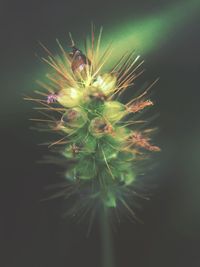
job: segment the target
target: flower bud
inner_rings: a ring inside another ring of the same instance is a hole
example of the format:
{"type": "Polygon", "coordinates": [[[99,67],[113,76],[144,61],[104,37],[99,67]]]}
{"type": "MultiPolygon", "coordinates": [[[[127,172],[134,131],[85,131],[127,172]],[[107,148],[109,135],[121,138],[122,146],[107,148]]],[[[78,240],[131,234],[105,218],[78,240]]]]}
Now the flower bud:
{"type": "Polygon", "coordinates": [[[68,109],[63,115],[61,119],[61,125],[67,128],[79,128],[83,127],[83,126],[87,121],[87,114],[80,108],[70,108],[72,109],[68,109]]]}
{"type": "Polygon", "coordinates": [[[109,121],[115,123],[117,122],[125,116],[126,112],[125,106],[119,102],[117,101],[108,101],[104,103],[103,116],[109,121]]]}
{"type": "Polygon", "coordinates": [[[70,144],[72,145],[67,146],[65,150],[64,150],[62,154],[63,154],[63,156],[69,159],[72,159],[77,158],[77,155],[78,157],[80,153],[82,148],[81,146],[74,144],[70,144]]]}
{"type": "Polygon", "coordinates": [[[69,87],[70,88],[65,88],[60,91],[58,95],[57,100],[62,106],[70,108],[70,107],[74,107],[79,105],[82,98],[82,94],[79,90],[75,88],[69,87]]]}
{"type": "Polygon", "coordinates": [[[111,134],[113,131],[112,127],[105,119],[100,117],[97,117],[93,119],[90,124],[89,129],[89,130],[93,136],[101,138],[99,137],[101,137],[106,134],[111,134]]]}
{"type": "Polygon", "coordinates": [[[100,76],[101,75],[99,75],[96,80],[93,84],[93,86],[98,88],[106,95],[108,95],[114,92],[115,91],[117,79],[116,76],[115,76],[111,74],[107,74],[107,73],[100,76]]]}

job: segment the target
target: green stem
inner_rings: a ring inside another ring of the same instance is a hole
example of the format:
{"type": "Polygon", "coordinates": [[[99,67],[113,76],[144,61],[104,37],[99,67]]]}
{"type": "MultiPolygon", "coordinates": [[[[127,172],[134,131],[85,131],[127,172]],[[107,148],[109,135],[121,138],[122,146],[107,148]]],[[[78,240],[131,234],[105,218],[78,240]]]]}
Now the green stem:
{"type": "Polygon", "coordinates": [[[101,237],[102,255],[102,267],[114,267],[113,248],[110,225],[109,223],[108,208],[104,206],[103,208],[102,206],[102,211],[100,215],[101,233],[101,237]]]}

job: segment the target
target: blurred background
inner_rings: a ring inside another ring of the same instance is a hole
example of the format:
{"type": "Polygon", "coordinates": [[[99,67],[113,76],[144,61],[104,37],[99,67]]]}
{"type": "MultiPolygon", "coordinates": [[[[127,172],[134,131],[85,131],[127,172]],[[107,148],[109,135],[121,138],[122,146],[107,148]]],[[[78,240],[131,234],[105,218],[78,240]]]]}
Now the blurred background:
{"type": "Polygon", "coordinates": [[[0,0],[0,47],[1,55],[0,59],[1,141],[1,213],[0,226],[2,245],[1,267],[75,267],[80,266],[101,267],[101,244],[98,221],[94,222],[90,236],[86,237],[87,227],[86,223],[77,223],[68,218],[63,219],[62,215],[65,205],[61,199],[42,202],[47,184],[59,182],[59,167],[43,165],[36,162],[48,153],[48,148],[37,144],[48,139],[48,135],[29,130],[33,123],[28,120],[36,115],[32,104],[23,100],[23,95],[30,95],[37,87],[36,80],[41,79],[47,71],[47,67],[35,55],[45,55],[37,41],[41,41],[56,54],[57,48],[55,39],[58,38],[67,48],[68,34],[70,30],[78,43],[90,32],[91,20],[97,27],[104,26],[103,45],[111,39],[115,47],[114,56],[118,56],[129,49],[135,48],[145,61],[146,72],[142,79],[149,82],[160,76],[160,81],[154,88],[153,101],[157,104],[153,111],[160,114],[154,123],[160,130],[154,142],[162,147],[162,152],[156,159],[157,166],[152,183],[146,178],[152,196],[150,200],[142,203],[137,215],[143,220],[143,224],[126,220],[113,228],[113,236],[116,267],[174,267],[185,266],[196,267],[200,266],[200,124],[200,99],[199,76],[200,59],[199,55],[200,39],[200,1],[145,0],[101,1],[78,0],[20,1],[0,0]]]}

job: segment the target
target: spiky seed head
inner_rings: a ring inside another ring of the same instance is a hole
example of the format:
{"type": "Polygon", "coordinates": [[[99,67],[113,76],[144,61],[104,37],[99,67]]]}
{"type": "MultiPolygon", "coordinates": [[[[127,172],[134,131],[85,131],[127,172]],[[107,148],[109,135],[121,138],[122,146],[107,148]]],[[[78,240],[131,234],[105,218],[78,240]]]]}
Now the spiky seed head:
{"type": "MultiPolygon", "coordinates": [[[[102,202],[106,207],[115,208],[121,204],[133,215],[131,208],[128,203],[127,198],[133,191],[134,185],[139,172],[137,167],[139,160],[143,159],[147,152],[160,151],[159,147],[151,144],[150,130],[141,131],[138,127],[143,121],[135,119],[135,115],[144,109],[153,105],[152,101],[146,98],[151,85],[140,95],[131,99],[127,104],[121,103],[120,96],[124,91],[132,86],[134,81],[143,71],[137,72],[142,63],[136,65],[139,58],[132,53],[124,55],[109,72],[105,67],[106,63],[110,56],[110,48],[106,49],[102,54],[100,51],[100,36],[95,46],[94,34],[92,34],[92,41],[91,48],[86,49],[86,54],[77,48],[72,39],[72,51],[68,52],[64,50],[60,43],[59,43],[63,56],[63,61],[59,60],[55,57],[46,49],[49,54],[45,61],[53,68],[55,73],[48,75],[49,80],[46,84],[40,83],[48,92],[45,101],[36,99],[35,101],[43,105],[43,109],[47,110],[48,126],[54,133],[55,131],[62,133],[62,138],[54,142],[49,146],[62,145],[61,153],[68,163],[65,177],[70,185],[71,190],[63,189],[63,196],[69,197],[75,194],[84,195],[82,201],[87,200],[87,204],[102,202]]],[[[73,214],[77,212],[73,208],[73,214]]],[[[42,91],[40,95],[45,95],[42,91]]]]}

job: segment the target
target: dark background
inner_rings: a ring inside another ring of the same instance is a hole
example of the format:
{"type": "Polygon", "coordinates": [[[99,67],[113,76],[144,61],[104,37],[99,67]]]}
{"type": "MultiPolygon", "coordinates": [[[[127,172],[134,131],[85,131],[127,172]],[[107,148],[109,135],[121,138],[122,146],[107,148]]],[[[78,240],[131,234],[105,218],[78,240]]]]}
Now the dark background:
{"type": "MultiPolygon", "coordinates": [[[[101,256],[99,229],[98,222],[94,223],[90,236],[86,237],[87,225],[83,223],[77,224],[69,218],[65,219],[61,216],[65,205],[61,199],[44,202],[40,201],[45,193],[45,185],[59,181],[59,167],[42,165],[35,163],[48,153],[48,148],[36,144],[47,139],[46,135],[42,135],[29,129],[32,124],[28,119],[35,116],[31,104],[23,101],[23,94],[30,94],[36,87],[35,80],[40,78],[43,74],[44,68],[34,53],[39,52],[38,39],[50,47],[54,47],[56,38],[62,39],[70,30],[77,34],[89,31],[91,20],[98,26],[102,25],[106,27],[116,23],[120,24],[120,20],[136,16],[144,17],[164,10],[173,3],[180,5],[180,13],[183,1],[160,1],[156,0],[144,1],[79,1],[4,1],[0,0],[0,47],[1,55],[0,59],[1,123],[1,213],[0,226],[2,245],[1,267],[53,267],[100,266],[101,256]]],[[[143,220],[144,224],[134,223],[124,220],[113,233],[116,267],[159,267],[200,266],[200,151],[200,125],[199,121],[200,109],[199,66],[200,62],[199,57],[200,38],[199,31],[200,21],[196,11],[195,15],[190,17],[179,30],[174,31],[162,46],[145,54],[146,66],[149,78],[162,77],[153,97],[157,104],[156,109],[160,114],[156,122],[160,130],[156,141],[162,148],[162,153],[159,157],[158,168],[154,181],[155,187],[150,189],[152,195],[151,200],[142,204],[142,208],[138,213],[139,217],[143,220]]]]}

